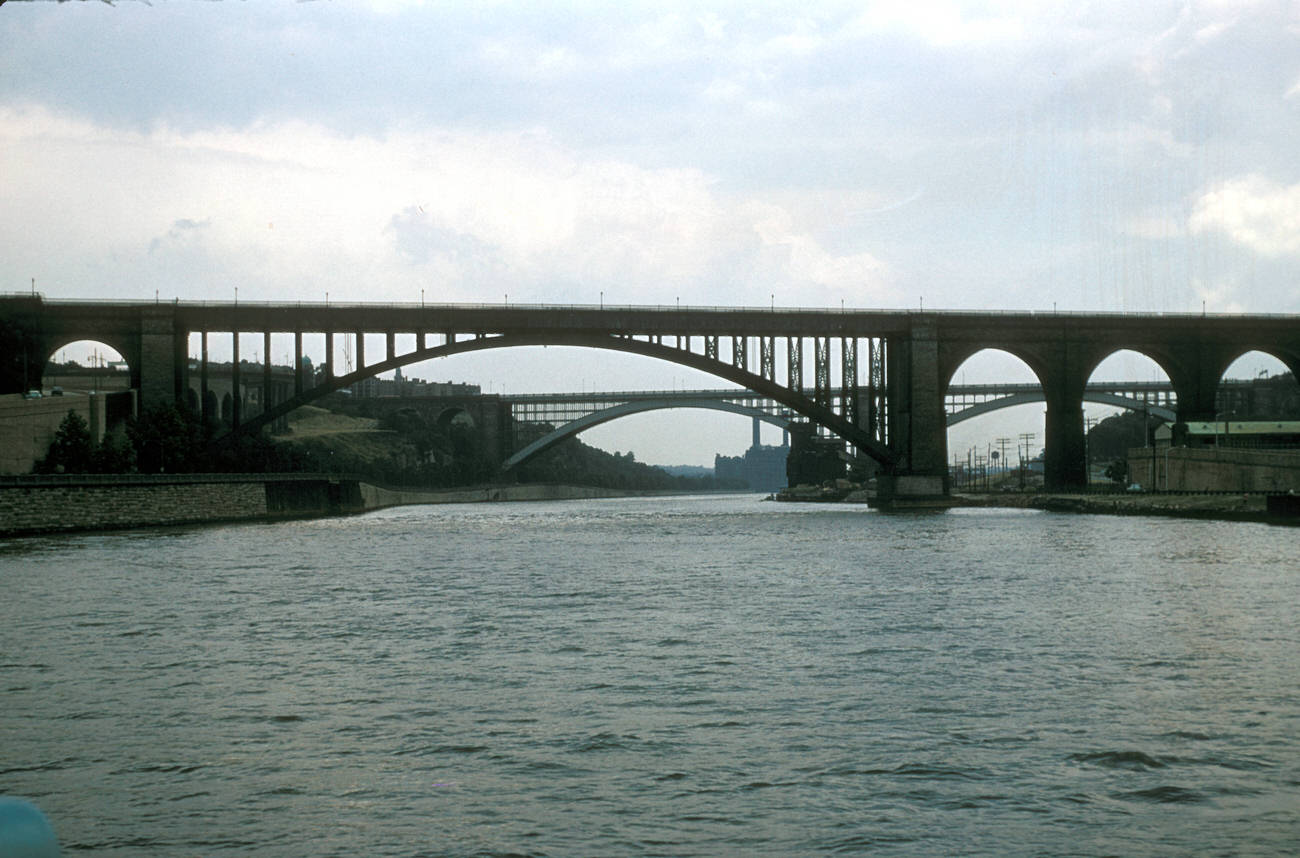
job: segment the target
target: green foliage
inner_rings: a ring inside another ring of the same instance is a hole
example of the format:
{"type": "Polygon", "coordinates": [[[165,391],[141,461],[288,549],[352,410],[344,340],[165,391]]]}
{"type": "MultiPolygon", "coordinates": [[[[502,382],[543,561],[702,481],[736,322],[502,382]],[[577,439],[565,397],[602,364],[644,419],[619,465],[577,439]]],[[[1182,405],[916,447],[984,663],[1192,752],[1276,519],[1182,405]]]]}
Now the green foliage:
{"type": "Polygon", "coordinates": [[[1095,425],[1087,435],[1088,454],[1090,461],[1108,461],[1126,457],[1128,449],[1146,446],[1150,437],[1149,433],[1165,421],[1151,416],[1144,425],[1144,413],[1139,411],[1125,411],[1106,418],[1095,425]]]}
{"type": "Polygon", "coordinates": [[[136,470],[136,452],[124,429],[107,432],[92,455],[92,470],[97,473],[129,473],[136,470]]]}
{"type": "Polygon", "coordinates": [[[1104,472],[1105,477],[1118,485],[1123,486],[1127,486],[1128,468],[1128,463],[1126,458],[1117,458],[1110,463],[1106,468],[1104,472]]]}
{"type": "Polygon", "coordinates": [[[519,468],[516,476],[521,483],[554,483],[591,486],[627,490],[701,491],[719,488],[716,480],[709,477],[674,476],[659,468],[638,462],[632,452],[611,454],[584,444],[575,438],[569,438],[519,468]]]}
{"type": "MultiPolygon", "coordinates": [[[[171,406],[151,408],[127,425],[125,431],[110,432],[96,448],[83,419],[71,411],[37,470],[70,472],[221,473],[313,472],[358,474],[383,484],[424,488],[442,488],[481,484],[499,478],[496,461],[489,457],[483,434],[474,424],[456,419],[439,424],[412,407],[385,412],[369,403],[347,404],[344,411],[380,411],[378,432],[361,433],[366,443],[348,443],[349,433],[315,435],[298,439],[274,440],[263,435],[243,435],[214,445],[211,441],[219,426],[203,426],[197,413],[171,406]]],[[[520,482],[550,482],[634,490],[699,491],[719,487],[713,478],[676,476],[637,461],[631,452],[609,454],[570,438],[525,466],[516,476],[520,482]]],[[[532,426],[521,434],[550,431],[532,426]]],[[[517,445],[532,439],[516,438],[517,445]]]]}
{"type": "Polygon", "coordinates": [[[70,409],[58,427],[45,456],[36,466],[36,473],[92,473],[92,462],[94,451],[94,444],[86,420],[74,410],[70,409]]]}
{"type": "Polygon", "coordinates": [[[159,406],[147,410],[127,428],[128,435],[136,452],[138,470],[143,473],[188,473],[207,469],[200,466],[204,439],[198,419],[189,412],[183,412],[173,406],[159,406]]]}

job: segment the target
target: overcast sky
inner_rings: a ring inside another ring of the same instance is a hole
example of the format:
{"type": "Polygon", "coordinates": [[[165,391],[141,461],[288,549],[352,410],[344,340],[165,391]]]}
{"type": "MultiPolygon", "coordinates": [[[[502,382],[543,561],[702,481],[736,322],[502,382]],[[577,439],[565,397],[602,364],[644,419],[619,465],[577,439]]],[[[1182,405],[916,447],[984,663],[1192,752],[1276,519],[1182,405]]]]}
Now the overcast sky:
{"type": "MultiPolygon", "coordinates": [[[[967,308],[1300,313],[1300,4],[1289,2],[944,3],[628,3],[156,2],[7,2],[0,17],[0,292],[38,290],[53,298],[121,297],[244,300],[433,300],[662,304],[967,308]]],[[[411,372],[512,391],[710,385],[708,379],[631,357],[456,358],[411,372]]],[[[694,460],[656,447],[659,423],[631,421],[600,443],[652,461],[694,460]]],[[[718,417],[737,438],[728,453],[748,445],[747,421],[718,417]]]]}

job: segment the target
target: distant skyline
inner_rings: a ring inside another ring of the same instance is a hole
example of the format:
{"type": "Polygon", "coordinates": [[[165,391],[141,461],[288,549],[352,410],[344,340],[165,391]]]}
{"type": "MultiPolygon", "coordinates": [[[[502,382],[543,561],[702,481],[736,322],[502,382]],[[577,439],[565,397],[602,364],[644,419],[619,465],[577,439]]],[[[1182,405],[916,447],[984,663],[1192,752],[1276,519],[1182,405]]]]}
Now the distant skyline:
{"type": "MultiPolygon", "coordinates": [[[[913,3],[631,4],[171,2],[6,3],[0,9],[0,234],[0,292],[38,291],[57,298],[270,300],[435,301],[851,307],[1300,313],[1300,4],[1285,2],[913,3]]],[[[450,359],[407,371],[508,392],[715,386],[708,376],[635,358],[553,349],[450,359]]],[[[586,438],[651,462],[703,464],[747,446],[750,426],[741,418],[694,414],[611,423],[586,438]]],[[[1007,373],[996,360],[971,365],[972,381],[1007,373]]]]}

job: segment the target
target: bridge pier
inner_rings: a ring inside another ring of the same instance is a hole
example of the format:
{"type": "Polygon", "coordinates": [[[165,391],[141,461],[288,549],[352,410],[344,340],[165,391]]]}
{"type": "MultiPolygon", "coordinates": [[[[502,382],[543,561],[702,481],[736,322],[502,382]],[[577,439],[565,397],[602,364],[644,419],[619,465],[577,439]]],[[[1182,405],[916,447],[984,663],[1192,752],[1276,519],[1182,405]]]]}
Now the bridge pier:
{"type": "Polygon", "coordinates": [[[945,380],[941,378],[938,335],[934,322],[925,316],[913,317],[908,335],[891,340],[887,356],[889,446],[898,456],[897,465],[877,477],[877,497],[883,502],[945,498],[950,492],[947,462],[947,429],[944,399],[945,380]]]}
{"type": "Polygon", "coordinates": [[[145,307],[141,312],[138,339],[138,378],[133,380],[139,391],[141,411],[157,407],[175,405],[179,407],[184,401],[188,363],[188,344],[182,331],[177,327],[173,306],[164,304],[145,307]]]}

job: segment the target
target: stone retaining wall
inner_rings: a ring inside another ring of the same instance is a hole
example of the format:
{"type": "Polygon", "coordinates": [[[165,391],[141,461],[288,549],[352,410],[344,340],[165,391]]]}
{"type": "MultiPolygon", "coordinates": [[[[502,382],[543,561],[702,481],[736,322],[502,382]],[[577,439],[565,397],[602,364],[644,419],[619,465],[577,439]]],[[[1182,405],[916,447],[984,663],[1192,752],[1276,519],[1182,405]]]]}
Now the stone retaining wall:
{"type": "Polygon", "coordinates": [[[17,477],[0,480],[0,537],[56,532],[336,515],[407,504],[553,500],[626,496],[626,492],[596,488],[547,485],[495,486],[432,492],[384,488],[350,478],[316,475],[182,475],[174,476],[101,476],[17,477]]]}
{"type": "Polygon", "coordinates": [[[261,518],[267,515],[267,494],[264,484],[257,482],[225,483],[122,485],[49,485],[0,487],[0,536],[66,530],[89,530],[261,518]]]}
{"type": "Polygon", "coordinates": [[[1178,491],[1280,492],[1300,491],[1300,452],[1289,450],[1268,450],[1226,447],[1221,449],[1172,447],[1163,449],[1135,448],[1128,452],[1129,480],[1147,490],[1178,491]]]}

